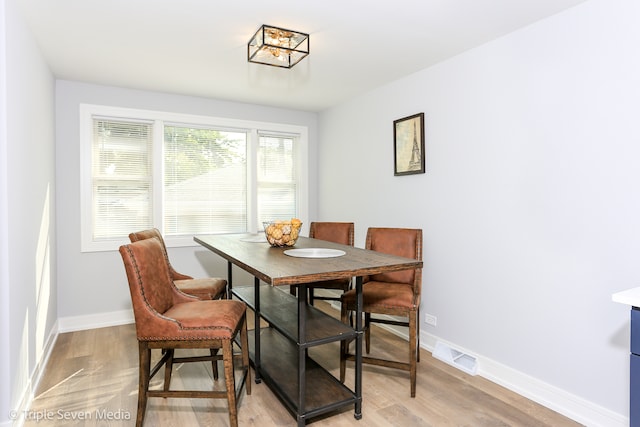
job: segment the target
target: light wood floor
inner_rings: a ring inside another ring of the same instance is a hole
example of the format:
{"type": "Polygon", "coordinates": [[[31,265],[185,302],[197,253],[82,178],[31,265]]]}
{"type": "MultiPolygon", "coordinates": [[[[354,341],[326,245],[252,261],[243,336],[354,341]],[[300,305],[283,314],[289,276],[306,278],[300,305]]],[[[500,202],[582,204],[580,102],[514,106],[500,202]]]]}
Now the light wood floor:
{"type": "MultiPolygon", "coordinates": [[[[421,359],[418,365],[417,393],[415,398],[410,398],[408,373],[385,368],[365,365],[363,372],[363,418],[355,421],[352,407],[325,418],[311,420],[308,424],[315,426],[358,426],[362,427],[413,426],[579,426],[575,422],[503,388],[479,376],[471,376],[433,358],[429,352],[421,349],[421,359]]],[[[138,377],[137,346],[134,324],[59,334],[28,415],[33,419],[25,421],[25,427],[76,426],[129,426],[135,423],[138,377]]],[[[145,426],[229,426],[226,400],[150,398],[145,421],[145,426]]],[[[252,384],[252,395],[243,394],[239,402],[239,426],[296,426],[295,420],[265,384],[252,384]]],[[[213,381],[210,363],[190,363],[181,365],[174,372],[171,388],[195,387],[210,388],[213,381]]],[[[384,356],[405,357],[407,342],[374,325],[372,332],[372,353],[384,356]]],[[[336,376],[339,370],[338,345],[329,344],[312,350],[311,355],[336,376]]],[[[353,366],[350,362],[347,369],[347,385],[353,386],[353,366]]],[[[321,300],[315,304],[337,314],[321,300]]],[[[223,389],[225,381],[221,378],[214,387],[223,389]]]]}

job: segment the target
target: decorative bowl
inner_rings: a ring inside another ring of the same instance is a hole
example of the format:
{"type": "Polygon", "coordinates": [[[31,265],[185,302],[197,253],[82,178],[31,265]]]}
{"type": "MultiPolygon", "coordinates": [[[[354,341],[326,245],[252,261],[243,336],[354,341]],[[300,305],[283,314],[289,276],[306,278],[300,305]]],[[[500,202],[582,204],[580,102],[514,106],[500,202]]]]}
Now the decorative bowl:
{"type": "Polygon", "coordinates": [[[270,245],[276,247],[283,247],[295,245],[299,234],[302,223],[298,219],[294,218],[288,221],[284,221],[280,220],[263,222],[264,230],[266,238],[270,245]]]}

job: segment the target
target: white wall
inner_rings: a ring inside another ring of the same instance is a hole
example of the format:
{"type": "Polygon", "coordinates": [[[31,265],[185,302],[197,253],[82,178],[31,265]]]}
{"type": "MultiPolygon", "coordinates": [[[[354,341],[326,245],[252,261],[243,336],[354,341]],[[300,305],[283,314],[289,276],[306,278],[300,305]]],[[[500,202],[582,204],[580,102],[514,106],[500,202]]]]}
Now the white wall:
{"type": "Polygon", "coordinates": [[[420,227],[425,233],[422,312],[437,315],[437,326],[420,325],[426,338],[440,338],[480,356],[482,374],[517,388],[506,373],[524,381],[531,389],[521,391],[544,402],[545,395],[557,397],[547,404],[586,423],[624,425],[629,411],[629,308],[611,302],[611,293],[640,285],[640,196],[639,137],[640,59],[636,52],[640,43],[640,4],[635,0],[593,0],[321,113],[319,124],[319,218],[356,221],[356,245],[361,246],[368,226],[420,227]],[[393,120],[420,112],[426,113],[427,174],[393,177],[393,120]]]}
{"type": "Polygon", "coordinates": [[[6,92],[2,111],[6,144],[3,148],[2,176],[0,189],[2,206],[0,217],[2,248],[0,252],[2,270],[2,322],[9,335],[2,340],[2,395],[0,424],[9,423],[9,410],[20,410],[29,396],[46,354],[52,343],[52,334],[57,319],[55,269],[55,257],[52,249],[55,245],[54,106],[54,80],[23,20],[17,1],[5,0],[2,5],[5,10],[2,29],[4,41],[6,74],[2,82],[6,92]]]}
{"type": "MultiPolygon", "coordinates": [[[[254,105],[110,87],[67,81],[58,81],[56,92],[56,121],[58,234],[59,238],[58,252],[59,314],[61,321],[61,329],[87,326],[85,322],[93,322],[103,313],[130,312],[130,298],[124,269],[120,255],[117,251],[90,253],[80,253],[80,208],[79,104],[83,103],[229,118],[282,123],[307,126],[309,130],[310,176],[310,213],[315,214],[316,165],[315,160],[317,124],[317,114],[254,105]]],[[[193,247],[168,249],[172,264],[177,270],[197,277],[214,276],[227,277],[226,265],[221,258],[194,243],[193,247]]],[[[113,317],[106,316],[105,322],[112,323],[113,317]]]]}

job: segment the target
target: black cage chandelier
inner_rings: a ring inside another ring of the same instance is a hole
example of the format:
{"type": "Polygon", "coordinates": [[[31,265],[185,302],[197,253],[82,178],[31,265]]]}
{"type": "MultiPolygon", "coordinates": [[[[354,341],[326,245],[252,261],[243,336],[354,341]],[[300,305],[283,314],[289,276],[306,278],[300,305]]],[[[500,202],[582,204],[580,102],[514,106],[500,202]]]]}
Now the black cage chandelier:
{"type": "Polygon", "coordinates": [[[268,65],[285,68],[291,68],[309,54],[309,34],[299,32],[267,25],[262,25],[250,40],[248,44],[248,61],[268,65]]]}

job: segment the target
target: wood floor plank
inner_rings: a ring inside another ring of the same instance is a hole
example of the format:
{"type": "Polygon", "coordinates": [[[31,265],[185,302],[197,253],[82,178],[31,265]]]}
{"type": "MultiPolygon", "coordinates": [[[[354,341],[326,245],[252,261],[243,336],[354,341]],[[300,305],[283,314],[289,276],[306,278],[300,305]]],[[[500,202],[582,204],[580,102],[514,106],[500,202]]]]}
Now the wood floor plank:
{"type": "MultiPolygon", "coordinates": [[[[308,424],[317,427],[364,426],[368,427],[409,426],[423,427],[474,426],[510,426],[571,427],[580,425],[563,416],[478,376],[471,376],[436,359],[422,349],[418,372],[416,398],[410,398],[408,373],[383,367],[365,365],[363,369],[363,418],[355,421],[352,407],[333,414],[311,420],[308,424]]],[[[129,426],[134,424],[137,404],[138,359],[134,324],[59,334],[30,409],[26,414],[25,427],[88,426],[129,426]]],[[[220,399],[172,399],[150,398],[144,425],[157,427],[188,426],[229,426],[226,400],[220,399]]],[[[297,425],[295,419],[266,385],[253,383],[251,396],[242,393],[239,402],[239,426],[286,427],[297,425]]],[[[224,389],[223,377],[214,382],[210,363],[189,363],[176,366],[171,388],[224,389]]],[[[372,334],[372,355],[408,359],[406,341],[375,325],[372,334]]],[[[337,377],[339,371],[339,347],[336,342],[309,350],[312,357],[337,377]]],[[[348,362],[346,383],[353,386],[353,362],[348,362]]],[[[338,313],[322,300],[317,305],[336,317],[338,313]]],[[[160,379],[154,379],[153,384],[160,385],[160,379]]],[[[156,351],[154,361],[160,355],[156,351]]],[[[248,324],[253,328],[253,319],[248,324]]]]}

